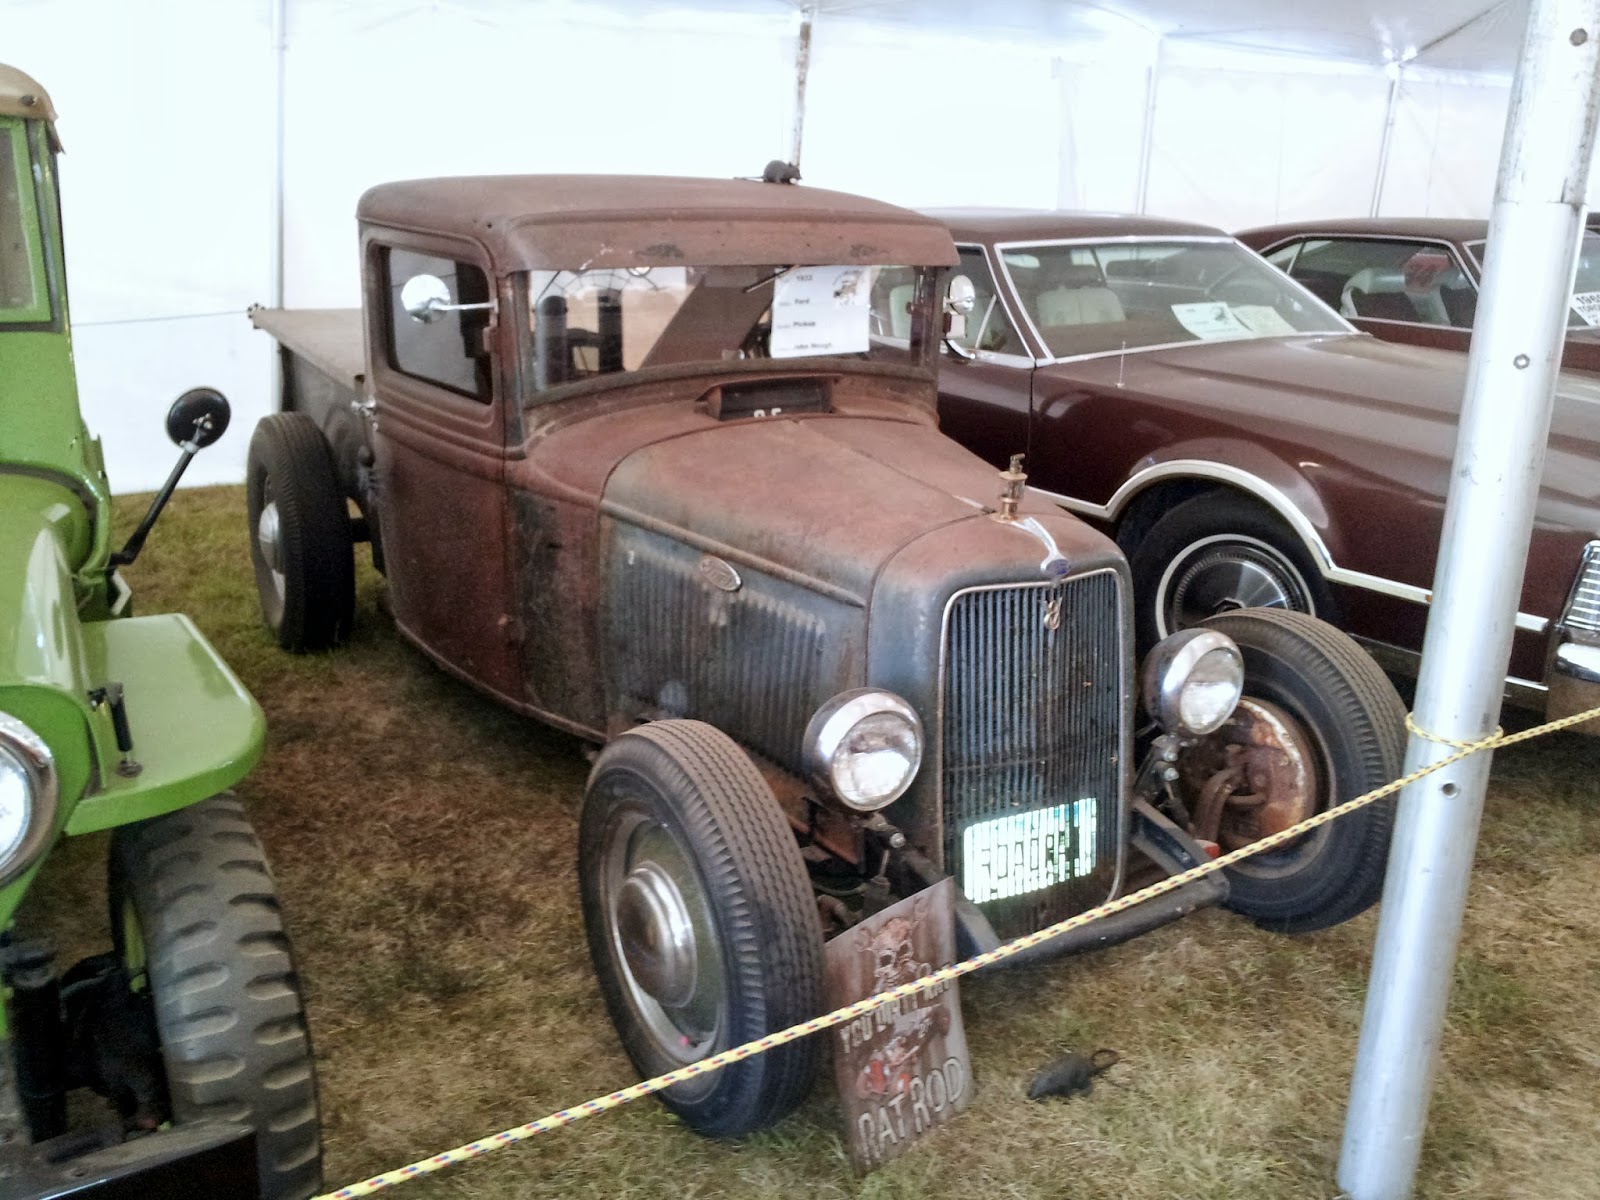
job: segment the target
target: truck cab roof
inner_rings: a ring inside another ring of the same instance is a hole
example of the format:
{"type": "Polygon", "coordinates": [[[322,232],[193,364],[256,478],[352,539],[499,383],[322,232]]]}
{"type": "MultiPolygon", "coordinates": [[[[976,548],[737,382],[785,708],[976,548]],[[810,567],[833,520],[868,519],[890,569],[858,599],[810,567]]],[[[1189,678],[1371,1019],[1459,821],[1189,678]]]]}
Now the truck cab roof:
{"type": "Polygon", "coordinates": [[[0,63],[0,115],[10,115],[43,120],[48,127],[52,146],[58,152],[61,148],[55,125],[56,114],[49,96],[37,81],[17,68],[0,63]]]}
{"type": "Polygon", "coordinates": [[[480,245],[497,273],[535,269],[640,268],[663,266],[724,266],[767,263],[943,266],[957,261],[949,236],[937,220],[889,204],[829,190],[753,180],[613,175],[526,175],[434,178],[381,184],[366,191],[357,208],[364,235],[373,228],[461,237],[480,245]]]}

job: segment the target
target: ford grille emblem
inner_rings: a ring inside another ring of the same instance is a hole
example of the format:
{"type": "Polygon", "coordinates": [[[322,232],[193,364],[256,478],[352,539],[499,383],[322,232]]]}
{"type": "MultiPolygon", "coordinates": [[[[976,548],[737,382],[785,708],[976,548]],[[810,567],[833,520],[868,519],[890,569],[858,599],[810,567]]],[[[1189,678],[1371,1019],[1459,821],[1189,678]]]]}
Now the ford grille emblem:
{"type": "Polygon", "coordinates": [[[723,559],[712,555],[705,555],[699,560],[698,571],[701,577],[712,586],[724,592],[734,592],[742,586],[742,579],[734,567],[723,559]]]}

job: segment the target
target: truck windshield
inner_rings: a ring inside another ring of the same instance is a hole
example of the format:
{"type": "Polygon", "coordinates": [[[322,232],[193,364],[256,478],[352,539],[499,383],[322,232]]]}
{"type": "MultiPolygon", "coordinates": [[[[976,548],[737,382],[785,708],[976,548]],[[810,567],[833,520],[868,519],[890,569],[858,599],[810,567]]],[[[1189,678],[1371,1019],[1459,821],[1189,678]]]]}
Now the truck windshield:
{"type": "Polygon", "coordinates": [[[45,287],[40,227],[25,127],[21,121],[0,121],[0,325],[48,320],[50,316],[49,295],[45,287]]]}
{"type": "Polygon", "coordinates": [[[698,364],[722,364],[739,360],[851,359],[933,371],[933,341],[927,334],[932,272],[919,268],[880,266],[801,266],[776,264],[708,267],[680,266],[574,271],[535,271],[525,274],[535,392],[605,374],[698,364]]]}
{"type": "Polygon", "coordinates": [[[1001,247],[1001,261],[1042,341],[1058,358],[1201,341],[1250,339],[1308,333],[1350,332],[1350,327],[1320,300],[1231,239],[1129,239],[1100,244],[1076,243],[1001,247]]]}

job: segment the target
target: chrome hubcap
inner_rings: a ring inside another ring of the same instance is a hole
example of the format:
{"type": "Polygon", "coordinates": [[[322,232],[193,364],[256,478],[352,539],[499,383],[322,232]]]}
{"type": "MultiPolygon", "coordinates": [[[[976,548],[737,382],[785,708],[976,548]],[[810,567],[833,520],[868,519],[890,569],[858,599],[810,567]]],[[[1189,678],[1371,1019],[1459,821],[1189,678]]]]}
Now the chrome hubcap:
{"type": "Polygon", "coordinates": [[[1156,614],[1159,635],[1163,637],[1223,612],[1256,607],[1288,609],[1315,614],[1309,585],[1294,564],[1269,543],[1239,535],[1222,534],[1193,543],[1170,562],[1158,585],[1156,614]]]}
{"type": "MultiPolygon", "coordinates": [[[[664,1059],[673,1065],[694,1062],[711,1051],[727,1020],[725,968],[712,911],[691,856],[670,829],[630,804],[613,816],[605,836],[603,888],[611,945],[628,1004],[664,1059]]],[[[678,1089],[696,1090],[686,1083],[678,1089]]]]}
{"type": "Polygon", "coordinates": [[[658,1003],[669,1008],[682,1008],[693,999],[697,975],[698,957],[692,920],[675,881],[653,860],[634,867],[619,889],[615,909],[615,922],[626,965],[637,984],[658,1003]]]}
{"type": "Polygon", "coordinates": [[[257,543],[263,560],[271,574],[275,589],[281,597],[284,593],[285,583],[280,536],[280,519],[275,501],[269,500],[263,507],[257,522],[257,543]]]}

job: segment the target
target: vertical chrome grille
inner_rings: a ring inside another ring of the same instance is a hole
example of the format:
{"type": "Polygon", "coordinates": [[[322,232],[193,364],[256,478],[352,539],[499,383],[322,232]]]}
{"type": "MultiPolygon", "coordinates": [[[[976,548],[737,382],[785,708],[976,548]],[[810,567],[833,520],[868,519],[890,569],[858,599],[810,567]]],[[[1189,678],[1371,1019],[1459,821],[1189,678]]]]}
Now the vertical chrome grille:
{"type": "Polygon", "coordinates": [[[1600,541],[1589,543],[1585,550],[1581,566],[1565,611],[1563,623],[1568,626],[1600,633],[1600,541]]]}
{"type": "Polygon", "coordinates": [[[1121,830],[1127,645],[1122,627],[1121,583],[1115,571],[1103,570],[1053,583],[988,587],[959,592],[947,605],[944,630],[941,769],[945,863],[1005,937],[1032,930],[1103,900],[1116,878],[1121,830]],[[1055,854],[1058,847],[1041,847],[1037,813],[1073,804],[1065,821],[1070,833],[1068,877],[1023,894],[983,902],[973,887],[963,856],[964,834],[976,826],[975,839],[996,828],[1028,844],[1014,853],[1055,854]],[[1009,818],[1001,827],[983,824],[1009,818]]]}

